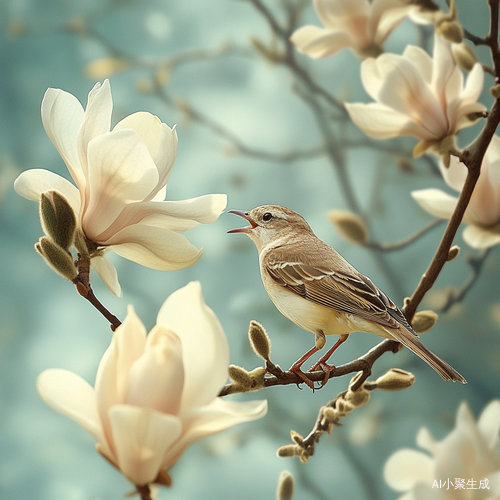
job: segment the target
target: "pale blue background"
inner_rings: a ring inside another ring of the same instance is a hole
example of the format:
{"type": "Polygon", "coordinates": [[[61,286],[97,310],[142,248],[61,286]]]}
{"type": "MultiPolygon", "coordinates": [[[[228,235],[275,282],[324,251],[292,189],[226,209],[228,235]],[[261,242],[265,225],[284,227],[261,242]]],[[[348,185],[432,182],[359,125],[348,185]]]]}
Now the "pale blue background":
{"type": "MultiPolygon", "coordinates": [[[[271,39],[266,23],[248,2],[231,0],[142,1],[1,0],[0,5],[0,477],[0,499],[75,500],[119,498],[132,487],[95,453],[93,440],[73,422],[47,408],[37,395],[34,380],[43,369],[54,367],[68,368],[93,382],[98,361],[109,343],[110,332],[104,319],[76,294],[74,287],[53,273],[32,248],[41,234],[36,205],[17,196],[10,185],[21,170],[37,167],[67,175],[66,168],[42,128],[39,105],[47,87],[59,87],[76,95],[83,103],[95,82],[85,77],[82,70],[90,61],[108,54],[98,43],[63,32],[68,20],[87,15],[96,31],[121,49],[149,61],[171,56],[179,51],[202,48],[213,49],[228,41],[247,48],[250,34],[267,43],[271,39]],[[13,21],[22,20],[27,33],[19,38],[8,35],[13,21]]],[[[295,387],[273,388],[243,398],[270,400],[267,417],[192,446],[173,470],[174,487],[159,494],[162,499],[233,498],[248,500],[274,498],[277,480],[282,469],[293,471],[297,484],[296,500],[351,498],[373,500],[398,497],[382,481],[382,468],[387,457],[399,447],[413,446],[419,426],[426,426],[440,439],[451,430],[459,403],[467,399],[476,416],[489,400],[499,396],[500,325],[491,318],[492,306],[500,307],[498,285],[500,266],[498,249],[492,250],[483,273],[465,302],[444,316],[423,341],[467,377],[468,386],[443,382],[435,372],[408,351],[384,356],[375,366],[376,377],[394,365],[416,374],[415,387],[402,393],[375,392],[369,405],[355,412],[330,436],[325,435],[309,463],[276,458],[276,448],[289,442],[289,429],[308,434],[320,406],[346,387],[348,379],[336,379],[315,394],[295,387]]],[[[264,203],[284,204],[304,215],[320,237],[327,241],[401,304],[404,295],[410,294],[430,261],[443,229],[442,225],[410,248],[383,256],[397,278],[397,284],[386,278],[369,251],[346,244],[327,221],[326,211],[346,207],[333,170],[325,158],[281,164],[223,153],[230,144],[152,97],[136,92],[136,80],[149,76],[145,70],[136,69],[110,78],[115,105],[114,122],[137,110],[149,110],[170,125],[178,123],[179,153],[168,187],[168,199],[175,200],[216,192],[228,193],[228,209],[249,209],[264,203]]],[[[114,259],[125,295],[115,299],[96,278],[93,283],[99,298],[122,319],[130,302],[149,329],[154,325],[158,308],[170,293],[194,279],[201,281],[206,301],[219,317],[231,345],[231,362],[252,369],[260,364],[245,340],[249,321],[254,318],[265,325],[273,341],[273,360],[286,368],[312,345],[313,338],[277,313],[260,284],[256,251],[249,238],[225,232],[242,224],[234,215],[223,214],[217,223],[192,231],[187,237],[206,252],[193,268],[171,273],[149,270],[119,258],[114,259]]],[[[254,54],[247,58],[237,55],[185,65],[176,72],[168,89],[175,98],[182,98],[237,135],[248,146],[278,152],[315,147],[321,142],[313,117],[291,89],[291,80],[286,70],[269,64],[254,54]]],[[[409,197],[412,189],[444,186],[424,161],[415,161],[415,172],[406,175],[396,168],[394,158],[366,149],[346,151],[350,176],[363,209],[370,213],[374,237],[383,242],[398,241],[432,220],[409,197]],[[380,196],[372,203],[374,184],[380,196]]],[[[318,63],[301,58],[331,91],[345,100],[367,100],[359,81],[359,61],[346,51],[318,63]]],[[[461,286],[469,274],[464,258],[475,253],[463,245],[461,256],[447,267],[435,288],[442,291],[449,285],[461,286]]],[[[366,352],[378,340],[371,335],[355,334],[335,356],[336,363],[346,362],[366,352]]],[[[472,13],[462,1],[467,27],[482,35],[487,31],[486,5],[475,1],[472,13]]],[[[408,22],[390,37],[387,48],[401,54],[405,43],[416,41],[414,27],[408,22]]],[[[406,139],[398,143],[410,152],[416,140],[406,139]]],[[[310,8],[309,21],[318,23],[310,8]]],[[[486,91],[484,103],[491,104],[486,91]]]]}

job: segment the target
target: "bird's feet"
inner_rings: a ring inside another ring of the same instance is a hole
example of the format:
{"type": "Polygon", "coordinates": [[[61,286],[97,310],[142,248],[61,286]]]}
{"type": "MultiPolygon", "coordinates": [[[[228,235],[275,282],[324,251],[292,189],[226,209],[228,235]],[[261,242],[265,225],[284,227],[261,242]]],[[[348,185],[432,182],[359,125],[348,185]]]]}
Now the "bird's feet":
{"type": "Polygon", "coordinates": [[[310,380],[308,376],[301,370],[300,366],[295,366],[295,364],[290,367],[289,371],[293,373],[295,373],[303,380],[306,385],[314,391],[315,389],[314,382],[310,380]]]}
{"type": "Polygon", "coordinates": [[[308,372],[312,372],[316,371],[320,369],[325,373],[325,375],[321,383],[321,387],[323,387],[327,382],[330,377],[330,372],[334,370],[335,366],[334,365],[330,365],[325,362],[321,360],[318,361],[318,362],[311,367],[308,371],[308,372]]]}

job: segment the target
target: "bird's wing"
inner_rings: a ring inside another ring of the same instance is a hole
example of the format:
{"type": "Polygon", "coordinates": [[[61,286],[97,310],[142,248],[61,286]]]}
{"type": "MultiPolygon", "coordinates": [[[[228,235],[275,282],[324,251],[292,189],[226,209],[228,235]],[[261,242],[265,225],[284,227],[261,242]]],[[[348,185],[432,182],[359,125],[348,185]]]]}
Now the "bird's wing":
{"type": "Polygon", "coordinates": [[[325,266],[312,266],[304,263],[294,262],[279,262],[269,258],[266,264],[266,270],[271,278],[278,284],[286,288],[295,294],[320,305],[342,312],[355,315],[389,328],[396,328],[400,325],[404,326],[411,333],[416,335],[403,314],[390,298],[383,292],[367,277],[359,273],[351,273],[333,270],[325,266]]]}

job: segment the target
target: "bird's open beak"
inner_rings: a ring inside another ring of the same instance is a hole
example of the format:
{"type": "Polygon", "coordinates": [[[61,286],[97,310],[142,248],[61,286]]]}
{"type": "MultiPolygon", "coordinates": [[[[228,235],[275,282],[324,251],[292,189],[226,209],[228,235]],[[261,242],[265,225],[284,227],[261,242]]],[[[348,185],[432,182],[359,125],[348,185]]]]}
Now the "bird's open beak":
{"type": "Polygon", "coordinates": [[[249,233],[258,225],[249,217],[249,212],[237,210],[230,210],[229,213],[232,213],[244,218],[245,219],[250,223],[250,226],[245,227],[231,230],[227,232],[230,233],[249,233]]]}

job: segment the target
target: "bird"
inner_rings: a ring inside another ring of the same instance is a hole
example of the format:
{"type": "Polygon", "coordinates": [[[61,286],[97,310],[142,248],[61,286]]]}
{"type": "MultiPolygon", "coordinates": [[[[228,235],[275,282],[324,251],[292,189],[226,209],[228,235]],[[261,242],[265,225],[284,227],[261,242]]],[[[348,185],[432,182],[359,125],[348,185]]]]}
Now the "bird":
{"type": "Polygon", "coordinates": [[[263,205],[249,211],[233,210],[228,212],[242,217],[249,222],[249,226],[231,230],[227,232],[247,234],[257,247],[262,282],[271,300],[282,314],[301,328],[315,335],[315,345],[291,366],[290,371],[297,373],[311,388],[315,387],[301,369],[303,362],[325,346],[327,335],[339,335],[338,341],[309,371],[321,369],[325,372],[324,385],[334,367],[326,363],[335,350],[354,332],[366,332],[401,343],[431,366],[443,379],[467,383],[463,376],[424,345],[402,312],[392,300],[366,276],[362,274],[344,259],[337,251],[317,237],[304,218],[291,209],[276,205],[263,205]]]}

